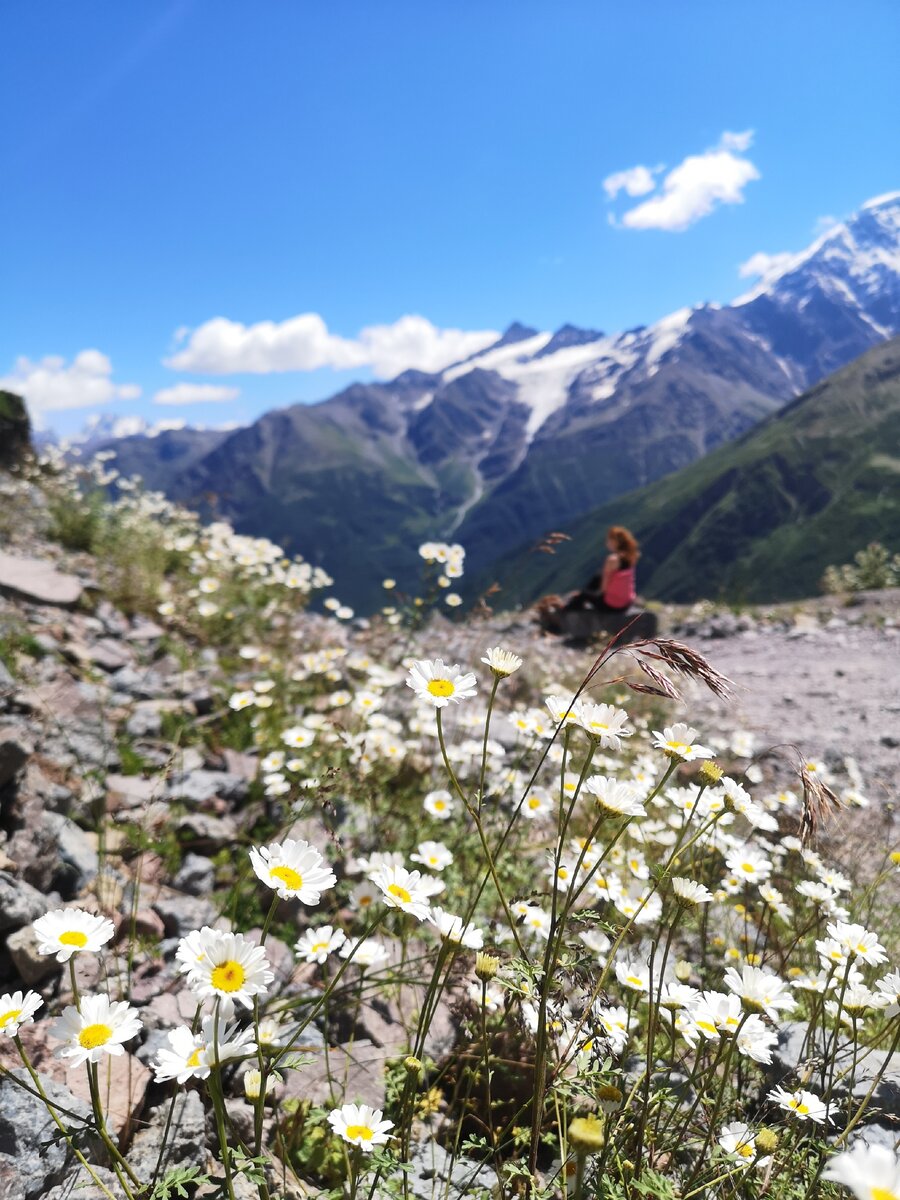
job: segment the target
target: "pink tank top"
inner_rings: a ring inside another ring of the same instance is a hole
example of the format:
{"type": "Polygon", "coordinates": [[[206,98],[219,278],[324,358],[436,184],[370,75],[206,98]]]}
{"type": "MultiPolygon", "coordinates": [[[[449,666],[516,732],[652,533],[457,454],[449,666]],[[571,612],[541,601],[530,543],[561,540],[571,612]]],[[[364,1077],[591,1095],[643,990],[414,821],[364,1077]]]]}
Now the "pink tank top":
{"type": "Polygon", "coordinates": [[[634,566],[618,570],[614,573],[603,595],[603,599],[606,604],[615,608],[627,608],[634,600],[636,596],[634,566]]]}

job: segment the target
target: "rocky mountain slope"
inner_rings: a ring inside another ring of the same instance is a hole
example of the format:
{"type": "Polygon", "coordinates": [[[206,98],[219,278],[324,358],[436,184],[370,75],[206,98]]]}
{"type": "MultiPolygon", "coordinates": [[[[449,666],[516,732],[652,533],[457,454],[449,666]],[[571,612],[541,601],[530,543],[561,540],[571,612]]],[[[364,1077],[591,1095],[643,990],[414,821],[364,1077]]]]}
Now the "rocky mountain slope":
{"type": "Polygon", "coordinates": [[[377,579],[387,574],[403,577],[413,568],[416,542],[425,537],[450,537],[465,544],[476,568],[621,494],[676,471],[744,432],[810,385],[900,329],[900,193],[868,203],[855,217],[835,227],[733,305],[682,309],[652,326],[612,335],[565,326],[553,334],[513,325],[497,344],[435,375],[408,371],[389,383],[355,385],[320,405],[298,405],[265,415],[252,426],[219,436],[211,447],[198,436],[132,438],[111,443],[120,464],[176,498],[233,521],[240,531],[269,535],[314,561],[327,560],[342,595],[363,610],[378,603],[377,579]]]}
{"type": "Polygon", "coordinates": [[[855,551],[877,539],[895,553],[900,547],[900,338],[874,348],[767,419],[759,427],[689,467],[642,490],[606,503],[562,530],[573,539],[559,546],[552,558],[525,549],[496,564],[490,573],[504,588],[504,602],[529,601],[549,591],[566,591],[590,577],[602,552],[602,532],[612,523],[624,523],[635,531],[642,544],[640,588],[646,595],[681,601],[720,596],[747,602],[815,595],[826,567],[848,561],[855,551]]]}

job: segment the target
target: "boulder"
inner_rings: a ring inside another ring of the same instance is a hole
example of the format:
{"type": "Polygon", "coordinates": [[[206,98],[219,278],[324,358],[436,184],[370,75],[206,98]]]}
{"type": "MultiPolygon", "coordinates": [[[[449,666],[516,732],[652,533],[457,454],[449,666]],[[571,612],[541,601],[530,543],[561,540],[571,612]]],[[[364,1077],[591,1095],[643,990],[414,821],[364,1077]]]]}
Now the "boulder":
{"type": "Polygon", "coordinates": [[[25,881],[16,878],[4,871],[0,871],[0,931],[14,930],[30,924],[49,910],[50,904],[44,895],[25,881]]]}
{"type": "Polygon", "coordinates": [[[74,576],[60,572],[49,563],[34,558],[17,556],[0,551],[0,592],[18,597],[34,603],[67,608],[72,608],[80,601],[83,591],[83,583],[74,576]]]}
{"type": "Polygon", "coordinates": [[[193,896],[204,896],[212,892],[215,884],[215,869],[211,861],[207,858],[195,853],[188,853],[174,877],[173,883],[176,888],[188,893],[193,896]]]}
{"type": "MultiPolygon", "coordinates": [[[[33,1087],[27,1072],[20,1065],[11,1069],[11,1077],[0,1077],[0,1195],[6,1200],[45,1200],[50,1188],[71,1176],[85,1181],[89,1178],[78,1168],[77,1162],[64,1141],[58,1137],[58,1130],[43,1101],[21,1087],[20,1083],[33,1087]]],[[[90,1116],[90,1105],[74,1096],[65,1085],[44,1076],[41,1083],[51,1103],[77,1115],[75,1119],[67,1115],[62,1118],[73,1132],[90,1116]]]]}
{"type": "Polygon", "coordinates": [[[248,783],[245,778],[225,771],[197,770],[176,772],[169,781],[168,798],[201,807],[209,806],[216,799],[228,801],[241,801],[246,797],[248,790],[248,783]]]}
{"type": "MultiPolygon", "coordinates": [[[[148,1069],[127,1051],[121,1056],[104,1055],[98,1066],[98,1084],[104,1111],[110,1130],[125,1144],[130,1136],[134,1122],[140,1113],[151,1077],[148,1069]]],[[[54,1055],[58,1044],[50,1035],[51,1020],[45,1019],[20,1028],[20,1038],[32,1064],[39,1073],[68,1088],[75,1097],[90,1105],[90,1092],[86,1073],[83,1069],[68,1069],[70,1064],[54,1055]]],[[[9,1039],[3,1039],[0,1049],[0,1065],[11,1069],[20,1060],[15,1047],[9,1039]]]]}
{"type": "Polygon", "coordinates": [[[0,727],[0,789],[10,782],[27,761],[33,749],[27,738],[17,726],[0,727]]]}
{"type": "Polygon", "coordinates": [[[26,925],[10,934],[6,940],[6,945],[16,971],[26,985],[35,986],[52,974],[61,972],[62,968],[53,955],[42,955],[38,953],[36,936],[31,925],[26,925]]]}

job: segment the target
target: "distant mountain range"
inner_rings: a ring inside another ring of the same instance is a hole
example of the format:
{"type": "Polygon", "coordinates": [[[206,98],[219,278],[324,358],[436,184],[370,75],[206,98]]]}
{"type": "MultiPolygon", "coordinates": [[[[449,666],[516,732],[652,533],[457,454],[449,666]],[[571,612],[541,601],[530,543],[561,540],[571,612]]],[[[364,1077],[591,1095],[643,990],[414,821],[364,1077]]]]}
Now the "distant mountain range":
{"type": "Polygon", "coordinates": [[[184,429],[96,441],[115,450],[118,467],[246,532],[264,534],[328,568],[340,597],[363,611],[380,603],[383,576],[407,579],[417,570],[416,545],[424,539],[451,537],[467,546],[469,568],[478,571],[616,497],[671,474],[748,431],[805,389],[900,330],[900,197],[900,193],[870,201],[850,220],[833,228],[732,305],[682,309],[652,326],[612,335],[566,325],[552,334],[513,324],[494,345],[436,374],[408,371],[388,383],[356,384],[324,402],[270,412],[248,427],[228,432],[184,429]]]}
{"type": "Polygon", "coordinates": [[[611,523],[626,523],[642,542],[638,584],[643,594],[679,601],[721,597],[756,602],[799,598],[816,593],[826,566],[850,561],[854,552],[875,539],[900,552],[900,336],[879,345],[767,418],[751,431],[673,475],[597,508],[561,530],[572,540],[560,543],[552,556],[523,549],[495,563],[474,587],[500,581],[499,606],[527,603],[548,592],[564,592],[579,586],[594,574],[603,555],[604,532],[611,523]]]}

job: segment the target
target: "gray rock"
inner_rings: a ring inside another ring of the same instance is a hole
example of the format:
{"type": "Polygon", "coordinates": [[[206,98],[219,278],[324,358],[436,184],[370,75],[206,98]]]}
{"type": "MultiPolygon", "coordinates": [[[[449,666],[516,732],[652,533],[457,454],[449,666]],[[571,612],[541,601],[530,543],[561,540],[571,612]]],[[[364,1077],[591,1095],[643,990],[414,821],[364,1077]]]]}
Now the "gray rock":
{"type": "Polygon", "coordinates": [[[9,783],[24,765],[34,749],[17,725],[0,729],[0,789],[9,783]]]}
{"type": "Polygon", "coordinates": [[[0,931],[17,929],[34,921],[48,910],[48,902],[42,893],[23,880],[15,878],[7,873],[0,870],[0,931]]]}
{"type": "MultiPolygon", "coordinates": [[[[177,1166],[202,1165],[205,1157],[205,1113],[200,1095],[194,1091],[182,1091],[176,1094],[171,1125],[161,1168],[161,1174],[177,1166]]],[[[127,1157],[141,1180],[149,1180],[155,1170],[170,1105],[167,1101],[149,1112],[146,1126],[136,1133],[127,1157]]]]}
{"type": "Polygon", "coordinates": [[[126,729],[129,735],[136,738],[149,737],[157,737],[162,732],[162,716],[159,710],[149,705],[139,704],[135,710],[127,720],[126,729]]]}
{"type": "Polygon", "coordinates": [[[65,872],[69,877],[68,881],[73,892],[78,892],[96,877],[99,870],[99,858],[94,845],[85,832],[69,818],[57,813],[45,813],[44,820],[55,836],[60,860],[64,867],[69,869],[65,872]]]}
{"type": "Polygon", "coordinates": [[[210,860],[198,854],[188,853],[172,882],[176,888],[193,896],[201,896],[208,895],[213,889],[215,882],[215,870],[210,860]]]}
{"type": "Polygon", "coordinates": [[[42,955],[38,953],[36,936],[31,925],[26,925],[10,934],[6,940],[6,945],[17,973],[28,986],[36,985],[53,973],[59,973],[63,968],[57,963],[54,955],[42,955]]]}
{"type": "Polygon", "coordinates": [[[182,835],[182,840],[192,845],[212,851],[234,844],[237,839],[238,831],[235,821],[229,817],[218,817],[205,813],[189,813],[178,819],[177,827],[182,835]]]}
{"type": "Polygon", "coordinates": [[[167,935],[180,938],[193,930],[199,929],[205,925],[212,925],[217,917],[216,909],[208,900],[179,893],[158,896],[152,906],[163,921],[167,935]]]}
{"type": "Polygon", "coordinates": [[[208,804],[216,798],[239,801],[246,797],[248,790],[248,783],[244,778],[224,771],[211,771],[202,769],[176,773],[169,782],[169,798],[183,802],[200,806],[208,804]]]}
{"type": "Polygon", "coordinates": [[[13,595],[37,603],[69,608],[74,607],[80,600],[83,590],[82,582],[74,576],[57,571],[51,564],[33,558],[16,556],[0,551],[0,592],[13,595]]]}
{"type": "MultiPolygon", "coordinates": [[[[876,1076],[881,1076],[869,1103],[873,1114],[887,1115],[895,1118],[900,1117],[900,1054],[889,1055],[886,1051],[868,1050],[861,1056],[856,1070],[852,1095],[857,1104],[865,1098],[876,1076]]],[[[821,1043],[807,1047],[801,1060],[801,1053],[805,1042],[807,1027],[805,1022],[792,1021],[784,1024],[779,1031],[779,1040],[773,1054],[773,1062],[769,1072],[774,1081],[779,1082],[787,1075],[794,1073],[805,1064],[821,1063],[822,1049],[821,1043]]],[[[840,1041],[836,1056],[838,1076],[843,1075],[848,1082],[852,1063],[852,1041],[848,1038],[840,1041]]],[[[847,1085],[836,1082],[836,1093],[846,1095],[847,1085]]]]}
{"type": "MultiPolygon", "coordinates": [[[[107,1193],[91,1179],[85,1170],[79,1167],[63,1182],[52,1188],[42,1196],[41,1200],[108,1200],[107,1193]]],[[[97,1177],[117,1200],[126,1200],[126,1195],[113,1171],[106,1168],[97,1167],[92,1163],[97,1177]]]]}
{"type": "MultiPolygon", "coordinates": [[[[490,1165],[461,1156],[455,1158],[436,1141],[426,1141],[413,1146],[411,1153],[411,1170],[408,1176],[410,1193],[419,1200],[477,1200],[495,1195],[499,1186],[496,1173],[490,1165]]],[[[380,1187],[375,1194],[378,1200],[386,1200],[394,1191],[380,1187]]]]}
{"type": "MultiPolygon", "coordinates": [[[[6,1200],[43,1200],[49,1189],[76,1172],[76,1161],[65,1143],[58,1136],[58,1130],[43,1102],[6,1077],[0,1079],[0,1194],[6,1200]]],[[[85,1119],[91,1114],[89,1106],[76,1098],[67,1088],[44,1076],[41,1082],[51,1102],[85,1119]]],[[[20,1082],[33,1086],[25,1069],[15,1069],[10,1073],[20,1082]]],[[[78,1126],[68,1115],[65,1120],[69,1127],[78,1126]]]]}

